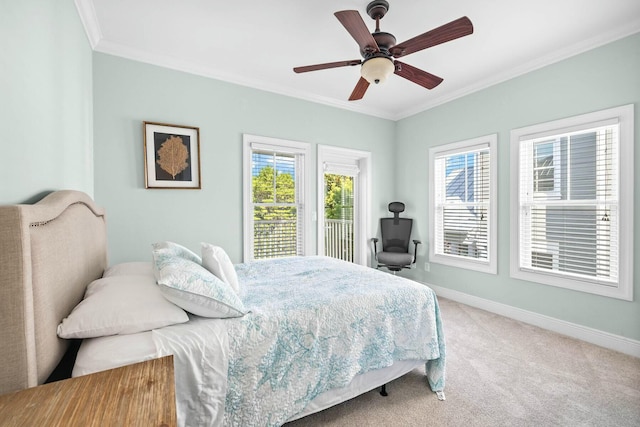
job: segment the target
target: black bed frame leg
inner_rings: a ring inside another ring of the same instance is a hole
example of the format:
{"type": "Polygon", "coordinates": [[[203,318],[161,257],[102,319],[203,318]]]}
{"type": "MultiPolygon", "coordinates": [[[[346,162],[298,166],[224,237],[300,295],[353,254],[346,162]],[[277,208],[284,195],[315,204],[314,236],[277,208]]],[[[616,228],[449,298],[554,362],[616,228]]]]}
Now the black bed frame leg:
{"type": "Polygon", "coordinates": [[[385,397],[389,395],[388,394],[386,390],[386,384],[384,384],[383,386],[382,384],[380,391],[380,395],[385,397]]]}

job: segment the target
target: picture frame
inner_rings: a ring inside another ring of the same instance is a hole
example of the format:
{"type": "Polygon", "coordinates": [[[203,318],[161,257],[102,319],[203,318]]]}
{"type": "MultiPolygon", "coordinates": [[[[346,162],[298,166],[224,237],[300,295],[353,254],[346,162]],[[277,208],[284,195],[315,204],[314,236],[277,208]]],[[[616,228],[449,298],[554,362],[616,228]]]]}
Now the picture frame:
{"type": "Polygon", "coordinates": [[[201,189],[200,152],[199,127],[186,126],[144,121],[143,125],[145,170],[145,189],[201,189]]]}

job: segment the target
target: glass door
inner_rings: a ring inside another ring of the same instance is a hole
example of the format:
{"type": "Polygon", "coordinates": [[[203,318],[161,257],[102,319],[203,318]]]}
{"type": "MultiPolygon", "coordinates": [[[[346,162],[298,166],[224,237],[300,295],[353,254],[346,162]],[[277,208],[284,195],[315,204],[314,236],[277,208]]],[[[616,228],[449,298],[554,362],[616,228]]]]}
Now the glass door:
{"type": "Polygon", "coordinates": [[[357,228],[354,223],[357,217],[355,206],[356,196],[354,198],[356,182],[353,176],[330,173],[324,173],[324,255],[354,263],[355,248],[357,240],[355,236],[357,228]]]}
{"type": "Polygon", "coordinates": [[[323,145],[319,145],[317,160],[317,182],[318,186],[317,199],[317,254],[333,257],[360,265],[371,265],[371,252],[368,245],[371,233],[371,202],[371,153],[363,151],[323,145]]]}

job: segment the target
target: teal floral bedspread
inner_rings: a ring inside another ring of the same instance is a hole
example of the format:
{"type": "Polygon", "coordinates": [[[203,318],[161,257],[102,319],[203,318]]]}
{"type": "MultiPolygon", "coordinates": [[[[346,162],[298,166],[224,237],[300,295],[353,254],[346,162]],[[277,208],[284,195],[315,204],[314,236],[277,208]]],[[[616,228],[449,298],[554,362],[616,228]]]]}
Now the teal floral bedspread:
{"type": "Polygon", "coordinates": [[[430,386],[442,399],[445,382],[445,343],[436,295],[429,287],[390,274],[327,257],[294,257],[236,265],[244,306],[250,313],[227,324],[229,352],[224,424],[236,426],[279,426],[302,410],[313,398],[330,389],[345,386],[358,374],[392,365],[397,360],[426,360],[426,377],[430,386]]]}

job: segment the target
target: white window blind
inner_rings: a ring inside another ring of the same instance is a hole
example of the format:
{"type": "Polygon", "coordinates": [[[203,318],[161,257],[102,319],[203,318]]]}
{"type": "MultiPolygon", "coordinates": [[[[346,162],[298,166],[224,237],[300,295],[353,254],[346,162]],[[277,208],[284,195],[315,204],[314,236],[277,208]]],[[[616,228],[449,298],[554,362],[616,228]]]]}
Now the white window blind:
{"type": "Polygon", "coordinates": [[[511,277],[610,297],[633,300],[633,218],[634,109],[632,104],[518,129],[511,130],[511,277]]]}
{"type": "Polygon", "coordinates": [[[494,240],[495,206],[494,181],[495,174],[492,170],[492,153],[495,148],[490,144],[497,139],[495,135],[489,136],[433,148],[430,152],[432,160],[432,208],[430,212],[433,224],[430,240],[430,260],[437,262],[494,273],[496,272],[494,240]]]}
{"type": "Polygon", "coordinates": [[[520,141],[520,267],[556,274],[574,276],[604,284],[618,282],[618,239],[619,231],[618,152],[619,128],[617,123],[539,137],[526,137],[520,141]]]}
{"type": "Polygon", "coordinates": [[[323,162],[323,167],[324,173],[331,174],[349,176],[353,177],[357,177],[360,171],[357,164],[350,164],[330,162],[323,162]]]}
{"type": "Polygon", "coordinates": [[[458,153],[440,156],[435,159],[436,215],[436,253],[481,259],[487,260],[488,256],[488,239],[489,199],[490,195],[489,186],[489,155],[488,146],[464,153],[458,153]]]}

